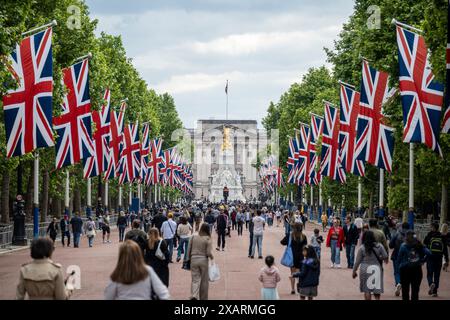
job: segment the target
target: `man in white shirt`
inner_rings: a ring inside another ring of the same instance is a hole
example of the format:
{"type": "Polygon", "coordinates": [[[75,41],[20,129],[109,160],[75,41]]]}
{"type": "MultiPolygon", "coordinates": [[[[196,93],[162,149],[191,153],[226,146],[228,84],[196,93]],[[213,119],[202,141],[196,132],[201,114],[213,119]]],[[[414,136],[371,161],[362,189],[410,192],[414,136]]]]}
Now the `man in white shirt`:
{"type": "Polygon", "coordinates": [[[161,233],[162,237],[166,242],[168,246],[169,252],[169,262],[173,264],[172,258],[174,243],[174,239],[177,227],[177,225],[173,220],[173,213],[171,212],[167,214],[168,220],[164,221],[161,227],[161,233]]]}
{"type": "Polygon", "coordinates": [[[253,242],[251,254],[251,257],[253,260],[256,248],[256,245],[258,245],[258,258],[262,260],[262,244],[265,222],[264,218],[261,217],[261,210],[257,210],[257,216],[253,218],[253,242]]]}

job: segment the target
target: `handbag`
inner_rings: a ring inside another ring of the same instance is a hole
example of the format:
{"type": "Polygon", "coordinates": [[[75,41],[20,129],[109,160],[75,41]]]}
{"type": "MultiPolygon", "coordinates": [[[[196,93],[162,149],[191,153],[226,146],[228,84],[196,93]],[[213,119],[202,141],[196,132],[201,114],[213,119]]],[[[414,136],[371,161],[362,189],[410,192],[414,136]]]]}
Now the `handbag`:
{"type": "Polygon", "coordinates": [[[162,242],[162,240],[160,240],[157,247],[155,254],[155,256],[159,259],[164,261],[165,260],[165,256],[160,247],[162,242]]]}
{"type": "Polygon", "coordinates": [[[220,271],[218,266],[215,262],[211,262],[211,263],[208,270],[209,277],[209,281],[211,282],[214,282],[220,280],[220,271]]]}
{"type": "Polygon", "coordinates": [[[291,234],[290,236],[289,234],[289,241],[287,246],[285,250],[282,258],[280,262],[283,266],[289,267],[293,267],[294,266],[294,262],[291,244],[292,238],[291,234]]]}

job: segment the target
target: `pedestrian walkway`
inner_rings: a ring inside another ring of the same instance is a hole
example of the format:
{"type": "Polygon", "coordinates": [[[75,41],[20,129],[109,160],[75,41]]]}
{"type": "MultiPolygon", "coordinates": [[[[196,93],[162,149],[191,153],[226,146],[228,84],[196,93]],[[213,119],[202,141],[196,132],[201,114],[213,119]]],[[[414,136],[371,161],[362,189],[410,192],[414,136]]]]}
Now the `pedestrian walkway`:
{"type": "MultiPolygon", "coordinates": [[[[221,272],[221,278],[218,282],[210,284],[210,299],[224,300],[229,299],[259,299],[261,286],[257,278],[259,270],[264,265],[264,261],[259,259],[248,259],[249,234],[244,228],[243,236],[237,237],[237,231],[232,230],[232,238],[226,237],[226,247],[224,252],[213,251],[221,272]]],[[[112,243],[102,243],[101,234],[96,237],[94,247],[88,248],[87,240],[84,236],[79,249],[63,247],[57,242],[53,260],[59,262],[66,268],[70,265],[78,265],[81,269],[81,289],[75,292],[71,299],[103,299],[103,293],[116,262],[118,250],[118,232],[113,230],[111,236],[112,243]]],[[[330,251],[322,247],[322,264],[318,299],[336,300],[345,299],[353,299],[360,300],[364,297],[359,291],[359,279],[352,279],[351,270],[347,269],[330,269],[330,251]]],[[[20,266],[30,260],[29,249],[0,255],[0,299],[14,299],[16,286],[18,281],[18,271],[20,266]]],[[[298,295],[290,295],[289,269],[279,264],[280,259],[284,251],[284,247],[280,245],[280,241],[284,235],[284,228],[274,226],[265,230],[263,245],[263,255],[271,254],[275,257],[282,279],[278,287],[279,294],[281,299],[299,300],[298,295]]],[[[187,299],[190,294],[191,275],[189,271],[181,270],[181,263],[170,264],[170,285],[169,289],[173,299],[187,299]]],[[[450,272],[443,272],[441,276],[441,286],[438,298],[431,298],[427,293],[426,273],[424,267],[424,274],[419,299],[450,300],[450,272]]],[[[390,260],[390,264],[384,266],[385,271],[384,276],[385,292],[381,299],[401,299],[394,296],[392,264],[390,260]]],[[[307,228],[308,241],[316,225],[308,223],[307,228]]],[[[345,267],[345,254],[341,254],[342,267],[345,267]]],[[[214,233],[213,242],[214,249],[217,238],[214,233]]]]}

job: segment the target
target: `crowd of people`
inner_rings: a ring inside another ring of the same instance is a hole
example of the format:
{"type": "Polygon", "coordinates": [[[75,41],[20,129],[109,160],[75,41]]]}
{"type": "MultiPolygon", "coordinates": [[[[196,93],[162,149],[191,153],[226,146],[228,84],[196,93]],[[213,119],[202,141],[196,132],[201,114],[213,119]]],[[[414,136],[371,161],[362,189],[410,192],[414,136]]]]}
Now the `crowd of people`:
{"type": "MultiPolygon", "coordinates": [[[[264,207],[239,203],[207,204],[199,202],[190,205],[166,205],[143,210],[138,213],[120,211],[115,223],[119,234],[120,247],[117,262],[104,293],[104,299],[169,299],[170,270],[169,265],[174,262],[191,273],[191,293],[189,298],[193,300],[207,300],[211,278],[210,268],[214,263],[214,245],[216,251],[226,251],[228,240],[235,233],[239,241],[248,241],[248,259],[261,258],[264,264],[254,280],[262,282],[261,299],[279,299],[277,288],[282,276],[278,265],[288,267],[291,294],[298,294],[301,300],[311,300],[319,295],[318,289],[321,271],[327,265],[323,260],[323,245],[330,250],[330,269],[342,269],[344,260],[354,279],[359,277],[359,288],[365,299],[380,299],[384,291],[384,265],[392,261],[394,273],[394,293],[406,300],[418,300],[423,266],[425,266],[430,296],[438,296],[441,270],[449,267],[448,248],[450,241],[447,225],[432,224],[431,230],[421,243],[407,222],[386,225],[375,218],[367,220],[357,216],[347,215],[342,223],[340,216],[329,216],[323,213],[317,226],[300,210],[287,210],[280,206],[264,207]],[[264,234],[267,229],[274,226],[284,228],[284,235],[280,241],[280,252],[285,251],[279,262],[272,255],[263,255],[264,234]],[[305,232],[308,224],[314,232],[308,237],[305,232]],[[243,238],[244,228],[248,233],[249,239],[243,238]],[[217,242],[213,244],[213,233],[217,238],[217,242]]],[[[17,298],[22,299],[28,294],[29,299],[68,299],[73,292],[66,287],[60,265],[51,260],[58,234],[61,238],[62,247],[70,247],[72,238],[74,248],[79,248],[81,236],[86,236],[89,248],[93,246],[96,234],[101,231],[103,244],[111,243],[111,218],[109,214],[99,215],[82,220],[79,213],[75,212],[72,217],[65,215],[59,220],[53,219],[46,230],[50,238],[37,238],[31,245],[32,262],[21,267],[17,298]],[[44,280],[53,283],[44,290],[37,289],[44,280]]]]}

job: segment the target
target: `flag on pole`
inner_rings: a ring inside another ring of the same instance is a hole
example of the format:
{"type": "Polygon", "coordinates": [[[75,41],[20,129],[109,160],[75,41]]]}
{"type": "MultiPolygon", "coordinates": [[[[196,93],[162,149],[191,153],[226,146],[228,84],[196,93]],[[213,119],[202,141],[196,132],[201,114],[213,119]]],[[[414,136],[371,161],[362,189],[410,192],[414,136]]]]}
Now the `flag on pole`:
{"type": "Polygon", "coordinates": [[[323,118],[313,114],[311,116],[311,128],[310,135],[311,135],[309,143],[309,153],[310,165],[309,169],[310,183],[312,185],[318,185],[321,180],[321,175],[320,170],[316,172],[316,168],[320,161],[317,148],[317,144],[319,139],[323,132],[323,118]]]}
{"type": "Polygon", "coordinates": [[[121,184],[134,182],[135,180],[139,178],[141,161],[140,158],[140,149],[139,132],[138,130],[139,126],[137,121],[136,124],[129,124],[124,128],[123,143],[124,144],[121,159],[120,165],[122,166],[122,172],[119,178],[119,183],[121,184]]]}
{"type": "Polygon", "coordinates": [[[149,123],[145,123],[143,126],[142,133],[142,140],[140,146],[140,180],[141,182],[145,182],[147,178],[148,170],[148,166],[147,168],[150,151],[149,135],[150,127],[149,123]]]}
{"type": "Polygon", "coordinates": [[[52,126],[52,93],[53,89],[52,50],[52,29],[51,27],[32,35],[24,38],[9,57],[8,68],[13,78],[17,81],[18,87],[7,91],[3,98],[4,119],[6,132],[6,154],[8,158],[29,153],[40,147],[50,147],[54,145],[52,126]]]}
{"type": "Polygon", "coordinates": [[[124,119],[125,113],[127,106],[125,101],[122,101],[120,107],[119,112],[111,111],[110,118],[111,116],[110,134],[109,151],[108,164],[107,169],[105,173],[105,180],[109,180],[119,176],[121,172],[121,166],[119,165],[121,153],[123,149],[123,137],[124,119]]]}
{"type": "Polygon", "coordinates": [[[399,83],[403,112],[403,121],[404,125],[403,138],[403,142],[408,143],[417,142],[422,143],[442,156],[442,152],[438,142],[439,137],[441,114],[443,99],[443,85],[435,81],[427,56],[427,48],[423,37],[398,25],[396,29],[398,49],[399,73],[399,83]]]}
{"type": "Polygon", "coordinates": [[[297,168],[296,176],[297,180],[297,185],[304,185],[305,183],[309,184],[309,145],[310,133],[309,126],[302,124],[300,127],[300,131],[299,148],[297,168]]]}
{"type": "Polygon", "coordinates": [[[150,141],[150,151],[148,163],[147,162],[148,170],[146,184],[149,185],[155,185],[160,183],[160,177],[161,173],[160,172],[163,160],[162,153],[161,154],[162,146],[162,142],[163,142],[162,138],[157,138],[150,141]]]}
{"type": "Polygon", "coordinates": [[[63,167],[77,163],[82,159],[94,156],[95,152],[91,132],[91,111],[89,89],[88,59],[84,59],[68,68],[62,70],[63,74],[62,84],[66,87],[68,91],[64,98],[61,106],[62,110],[61,115],[53,119],[54,128],[57,134],[56,145],[56,168],[59,169],[63,167]]]}

